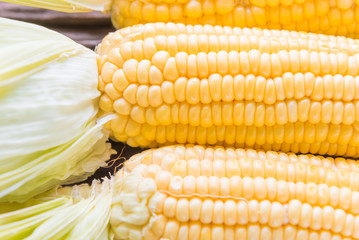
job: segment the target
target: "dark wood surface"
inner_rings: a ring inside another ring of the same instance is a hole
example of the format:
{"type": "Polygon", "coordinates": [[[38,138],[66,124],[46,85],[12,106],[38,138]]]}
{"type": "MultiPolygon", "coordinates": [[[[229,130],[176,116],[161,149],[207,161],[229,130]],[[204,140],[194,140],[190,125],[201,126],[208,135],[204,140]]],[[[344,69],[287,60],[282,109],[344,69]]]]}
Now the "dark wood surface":
{"type": "MultiPolygon", "coordinates": [[[[105,15],[97,12],[72,14],[68,13],[61,13],[49,10],[40,9],[31,7],[21,6],[0,2],[0,17],[4,17],[38,24],[59,32],[69,37],[79,43],[92,49],[101,42],[102,38],[109,32],[115,31],[111,24],[110,17],[109,15],[105,15]]],[[[112,175],[116,170],[120,169],[121,164],[125,159],[129,159],[133,155],[141,151],[139,148],[132,148],[121,143],[111,142],[113,147],[118,153],[112,156],[112,160],[108,161],[109,167],[99,169],[96,173],[85,182],[89,183],[94,179],[98,179],[112,175]]]]}
{"type": "Polygon", "coordinates": [[[23,6],[0,2],[0,17],[15,19],[38,24],[59,32],[71,38],[81,44],[93,49],[102,39],[107,33],[115,31],[111,23],[110,15],[105,15],[99,12],[79,13],[74,14],[72,13],[64,13],[31,7],[23,6]]]}

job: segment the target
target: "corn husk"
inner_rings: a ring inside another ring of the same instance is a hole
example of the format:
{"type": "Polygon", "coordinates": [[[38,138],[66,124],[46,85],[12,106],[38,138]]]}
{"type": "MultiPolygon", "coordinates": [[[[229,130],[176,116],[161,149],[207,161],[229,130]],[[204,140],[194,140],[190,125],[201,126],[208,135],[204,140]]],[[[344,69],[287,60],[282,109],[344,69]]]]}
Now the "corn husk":
{"type": "Polygon", "coordinates": [[[43,240],[47,239],[55,240],[59,239],[94,240],[108,240],[113,239],[113,235],[109,229],[109,224],[112,194],[111,180],[105,178],[103,184],[95,180],[91,186],[85,184],[80,186],[68,187],[53,190],[36,197],[22,204],[0,204],[0,239],[5,240],[15,240],[19,239],[34,240],[43,240]]]}
{"type": "Polygon", "coordinates": [[[84,180],[109,159],[112,152],[110,144],[106,142],[108,138],[108,133],[104,131],[102,126],[111,116],[96,120],[98,108],[98,98],[100,94],[97,89],[98,77],[96,54],[92,51],[74,42],[63,35],[39,26],[18,21],[0,18],[0,147],[0,202],[9,201],[24,201],[59,184],[66,184],[84,180]]]}

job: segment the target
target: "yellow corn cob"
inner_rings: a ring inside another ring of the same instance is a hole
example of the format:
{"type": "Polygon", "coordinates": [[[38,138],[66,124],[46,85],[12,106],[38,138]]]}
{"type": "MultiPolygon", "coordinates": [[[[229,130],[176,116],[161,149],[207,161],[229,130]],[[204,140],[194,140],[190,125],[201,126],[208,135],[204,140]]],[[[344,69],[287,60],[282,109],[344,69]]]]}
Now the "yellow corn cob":
{"type": "Polygon", "coordinates": [[[217,240],[224,239],[270,239],[281,240],[296,239],[300,240],[313,239],[359,239],[359,164],[353,160],[326,158],[309,155],[299,155],[219,147],[213,148],[205,148],[201,146],[182,146],[178,145],[147,151],[133,157],[125,163],[124,171],[117,173],[115,180],[114,193],[110,223],[117,239],[176,239],[180,240],[193,239],[217,240]]]}
{"type": "Polygon", "coordinates": [[[282,29],[341,35],[352,37],[359,37],[359,26],[357,23],[359,19],[359,0],[247,0],[91,0],[59,0],[55,1],[51,0],[2,0],[7,2],[39,7],[60,11],[69,12],[97,11],[112,12],[112,21],[115,27],[119,28],[141,23],[156,22],[172,22],[190,24],[206,24],[227,26],[248,27],[257,27],[275,29],[282,29]]]}
{"type": "Polygon", "coordinates": [[[202,0],[115,0],[112,7],[112,14],[113,22],[116,27],[120,27],[129,26],[135,24],[153,22],[172,22],[190,24],[202,24],[221,25],[243,27],[257,27],[275,29],[282,29],[341,35],[353,37],[358,37],[359,27],[356,23],[359,18],[359,0],[353,0],[273,0],[202,0]]]}
{"type": "Polygon", "coordinates": [[[117,140],[126,141],[129,145],[145,147],[174,143],[189,143],[243,146],[294,152],[352,156],[359,157],[359,75],[359,41],[347,38],[287,31],[211,26],[156,23],[129,27],[108,35],[97,49],[100,56],[98,62],[100,71],[99,88],[103,92],[100,102],[101,114],[112,112],[119,116],[106,127],[112,130],[112,134],[117,140]]]}

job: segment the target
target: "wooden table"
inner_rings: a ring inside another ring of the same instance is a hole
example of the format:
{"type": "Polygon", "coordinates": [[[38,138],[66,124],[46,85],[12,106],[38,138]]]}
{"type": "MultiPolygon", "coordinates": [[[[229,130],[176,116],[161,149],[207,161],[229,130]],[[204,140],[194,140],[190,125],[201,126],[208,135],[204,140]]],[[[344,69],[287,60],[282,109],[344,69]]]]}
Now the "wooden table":
{"type": "Polygon", "coordinates": [[[107,33],[115,30],[112,26],[110,19],[110,15],[105,15],[101,13],[97,12],[69,14],[70,13],[62,13],[54,11],[23,6],[0,2],[0,17],[4,17],[38,24],[59,32],[71,38],[77,42],[92,49],[98,44],[107,33]]]}
{"type": "MultiPolygon", "coordinates": [[[[61,13],[49,10],[47,10],[30,7],[16,5],[0,2],[0,17],[4,17],[38,24],[59,32],[69,37],[79,43],[94,50],[96,45],[100,43],[103,37],[110,32],[115,31],[111,23],[109,15],[105,15],[97,12],[85,13],[61,13]]],[[[96,173],[85,182],[90,183],[94,178],[99,179],[105,176],[109,176],[114,173],[115,169],[119,169],[119,165],[123,162],[123,158],[127,159],[134,154],[142,150],[138,148],[132,148],[121,143],[116,143],[111,141],[113,147],[119,154],[122,150],[121,158],[114,163],[111,167],[103,168],[99,169],[96,173]]],[[[115,155],[111,158],[116,160],[120,154],[115,155]]]]}

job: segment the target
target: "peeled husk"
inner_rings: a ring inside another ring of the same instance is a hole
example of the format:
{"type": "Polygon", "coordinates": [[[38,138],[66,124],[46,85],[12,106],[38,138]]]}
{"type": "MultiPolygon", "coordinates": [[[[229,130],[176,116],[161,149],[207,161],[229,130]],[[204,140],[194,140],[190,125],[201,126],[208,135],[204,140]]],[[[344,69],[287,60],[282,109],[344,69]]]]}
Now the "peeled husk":
{"type": "Polygon", "coordinates": [[[91,186],[85,184],[72,187],[58,188],[42,194],[24,203],[0,204],[0,239],[4,240],[27,239],[25,240],[49,239],[53,240],[57,239],[96,240],[108,240],[113,239],[113,235],[110,230],[109,224],[112,194],[112,181],[105,178],[102,184],[98,181],[94,181],[91,186]]]}
{"type": "Polygon", "coordinates": [[[109,143],[107,143],[108,133],[103,128],[103,124],[113,116],[106,116],[102,119],[97,119],[99,91],[97,89],[98,80],[97,57],[95,53],[58,33],[36,25],[7,19],[0,17],[0,157],[0,202],[11,201],[17,201],[22,202],[59,184],[66,184],[84,180],[107,161],[113,152],[109,143]]]}

